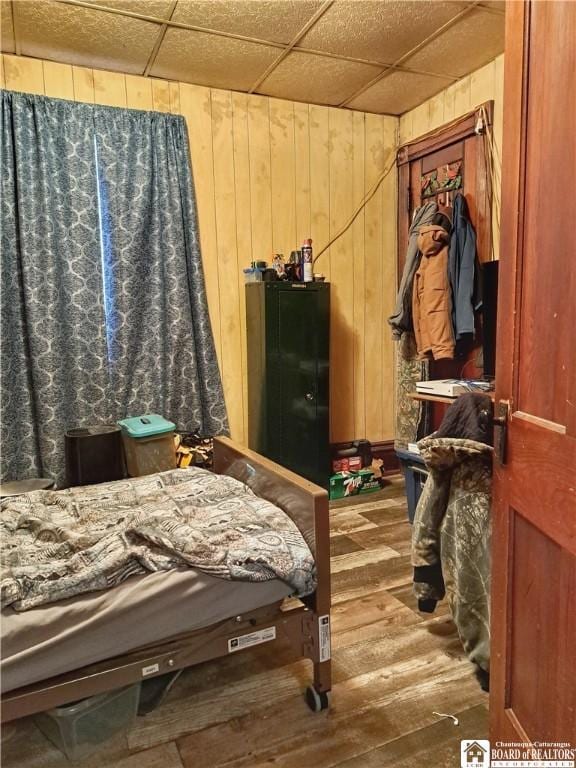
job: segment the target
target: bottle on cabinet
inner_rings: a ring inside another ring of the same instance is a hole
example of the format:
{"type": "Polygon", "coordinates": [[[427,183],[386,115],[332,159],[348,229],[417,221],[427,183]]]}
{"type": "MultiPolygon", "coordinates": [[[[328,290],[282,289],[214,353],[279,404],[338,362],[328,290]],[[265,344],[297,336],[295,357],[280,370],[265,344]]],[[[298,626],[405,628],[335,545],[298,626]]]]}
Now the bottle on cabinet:
{"type": "Polygon", "coordinates": [[[312,244],[312,239],[308,238],[303,241],[303,244],[301,249],[302,257],[302,278],[303,282],[313,282],[313,267],[312,244]]]}

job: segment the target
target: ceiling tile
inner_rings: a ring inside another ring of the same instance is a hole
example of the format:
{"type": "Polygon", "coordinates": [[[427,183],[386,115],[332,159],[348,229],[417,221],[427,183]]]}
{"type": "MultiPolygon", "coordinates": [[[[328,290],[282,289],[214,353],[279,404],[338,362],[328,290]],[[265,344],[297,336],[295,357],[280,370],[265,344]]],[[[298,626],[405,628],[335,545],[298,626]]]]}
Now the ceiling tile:
{"type": "Polygon", "coordinates": [[[396,70],[386,75],[380,80],[346,105],[348,107],[362,111],[399,115],[413,108],[440,91],[447,86],[447,82],[437,77],[396,70]]]}
{"type": "Polygon", "coordinates": [[[83,0],[83,2],[125,11],[156,18],[168,19],[172,2],[172,0],[83,0]]]}
{"type": "Polygon", "coordinates": [[[18,4],[18,28],[22,54],[31,56],[98,68],[117,70],[129,73],[142,73],[145,67],[159,33],[159,25],[131,18],[76,6],[43,0],[27,0],[18,4]]]}
{"type": "Polygon", "coordinates": [[[393,63],[462,10],[466,3],[437,0],[343,0],[337,0],[298,44],[303,47],[386,63],[393,63]]]}
{"type": "Polygon", "coordinates": [[[403,62],[403,66],[411,69],[459,77],[463,76],[489,62],[504,51],[504,15],[478,9],[472,11],[426,46],[403,62]]]}
{"type": "Polygon", "coordinates": [[[180,0],[177,5],[172,20],[184,23],[256,38],[272,42],[289,43],[304,26],[322,4],[321,0],[237,0],[180,0]]]}
{"type": "Polygon", "coordinates": [[[505,8],[506,4],[505,0],[483,0],[480,4],[481,6],[486,7],[492,8],[500,11],[505,12],[505,8]]]}
{"type": "Polygon", "coordinates": [[[0,39],[0,49],[5,53],[13,53],[15,52],[13,23],[12,16],[11,4],[5,0],[0,3],[0,28],[1,32],[0,39]]]}
{"type": "Polygon", "coordinates": [[[155,76],[219,88],[238,90],[248,90],[280,53],[278,48],[182,29],[168,28],[150,74],[155,76]]]}
{"type": "Polygon", "coordinates": [[[322,104],[337,105],[378,74],[380,70],[373,66],[299,52],[291,52],[276,68],[258,89],[259,93],[283,98],[322,104]]]}

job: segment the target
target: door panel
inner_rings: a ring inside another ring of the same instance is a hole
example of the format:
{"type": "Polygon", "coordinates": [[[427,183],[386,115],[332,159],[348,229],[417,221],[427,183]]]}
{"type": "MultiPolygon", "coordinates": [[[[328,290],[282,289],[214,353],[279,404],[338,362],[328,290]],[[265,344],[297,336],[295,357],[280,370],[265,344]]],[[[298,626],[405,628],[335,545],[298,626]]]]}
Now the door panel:
{"type": "Polygon", "coordinates": [[[510,404],[505,464],[495,467],[493,510],[492,595],[491,738],[495,741],[567,741],[576,746],[576,441],[574,428],[576,408],[576,374],[574,352],[576,265],[574,242],[570,241],[572,185],[575,173],[574,138],[576,131],[573,79],[575,70],[576,3],[511,2],[506,8],[505,98],[499,318],[497,350],[496,400],[510,404]]]}
{"type": "Polygon", "coordinates": [[[564,734],[563,740],[568,740],[571,716],[576,706],[576,687],[559,688],[565,695],[552,697],[545,710],[538,703],[549,697],[551,691],[557,690],[557,683],[566,672],[574,669],[574,643],[568,645],[567,638],[576,638],[576,614],[569,602],[569,595],[574,589],[575,570],[568,554],[557,544],[519,514],[512,510],[514,532],[514,561],[512,569],[511,623],[514,628],[510,649],[511,655],[508,705],[523,726],[528,735],[537,735],[539,740],[554,740],[557,735],[564,734]],[[526,563],[537,563],[545,574],[545,578],[541,578],[537,571],[526,573],[526,563]]]}
{"type": "Polygon", "coordinates": [[[530,8],[530,45],[527,58],[528,69],[539,75],[531,79],[526,114],[526,138],[525,191],[521,288],[523,300],[531,311],[522,313],[520,333],[518,409],[567,427],[569,434],[575,435],[576,392],[574,378],[566,374],[576,365],[576,346],[573,333],[561,332],[562,328],[576,330],[576,272],[557,268],[575,257],[575,237],[573,215],[563,215],[559,196],[573,198],[576,165],[574,136],[576,107],[573,80],[576,69],[576,32],[574,26],[572,3],[536,2],[530,8]],[[565,90],[558,74],[571,73],[571,81],[565,90]]]}

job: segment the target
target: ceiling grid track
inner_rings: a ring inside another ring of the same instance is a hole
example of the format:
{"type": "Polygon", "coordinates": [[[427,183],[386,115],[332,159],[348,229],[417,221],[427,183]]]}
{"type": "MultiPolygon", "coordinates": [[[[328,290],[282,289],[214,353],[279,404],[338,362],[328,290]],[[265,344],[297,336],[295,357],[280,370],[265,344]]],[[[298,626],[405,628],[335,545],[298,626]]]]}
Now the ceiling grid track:
{"type": "MultiPolygon", "coordinates": [[[[259,28],[258,11],[246,21],[243,10],[231,5],[229,13],[241,13],[243,23],[239,26],[227,20],[223,25],[221,13],[228,13],[226,3],[220,12],[182,13],[177,9],[186,7],[186,3],[175,0],[159,3],[152,7],[124,4],[102,5],[103,0],[52,0],[44,6],[65,6],[81,9],[77,13],[96,12],[127,19],[126,25],[142,22],[148,25],[149,47],[139,55],[138,70],[144,77],[162,76],[162,61],[168,46],[167,33],[172,29],[191,33],[182,37],[184,46],[215,38],[245,43],[247,51],[268,48],[259,65],[239,84],[224,77],[218,87],[329,106],[364,110],[382,114],[401,114],[414,106],[415,99],[410,94],[413,86],[418,98],[425,100],[502,53],[504,8],[483,0],[462,0],[447,11],[431,11],[427,29],[415,16],[415,28],[403,38],[403,43],[394,50],[378,41],[375,28],[361,12],[356,25],[356,10],[339,10],[351,5],[344,0],[328,0],[309,4],[305,11],[293,16],[279,16],[270,29],[276,10],[267,10],[268,27],[259,28]],[[478,38],[476,21],[483,36],[465,61],[452,69],[445,59],[438,56],[433,43],[449,46],[453,40],[468,42],[478,38]],[[312,72],[315,60],[326,82],[319,80],[311,92],[306,86],[306,78],[299,80],[301,63],[298,53],[310,56],[312,72]],[[367,33],[360,47],[342,41],[342,28],[343,23],[350,35],[367,33]],[[298,88],[290,88],[280,85],[291,78],[298,88]],[[492,58],[481,61],[485,45],[492,58]],[[386,85],[374,87],[392,75],[386,85]],[[471,17],[473,11],[486,12],[471,17]],[[399,91],[395,90],[397,82],[402,83],[399,91]]],[[[45,53],[45,43],[29,36],[34,21],[24,4],[11,0],[5,4],[12,18],[13,38],[9,52],[68,63],[70,58],[57,42],[45,53]]],[[[194,80],[195,70],[182,64],[163,74],[165,79],[213,86],[210,66],[194,80]]],[[[96,67],[106,71],[125,71],[120,46],[118,62],[112,57],[108,66],[95,65],[87,49],[70,50],[78,66],[96,67]]],[[[403,29],[411,29],[410,12],[402,16],[403,29]]],[[[88,17],[71,13],[69,17],[71,25],[88,17]]],[[[209,49],[218,52],[221,48],[214,41],[209,49]]],[[[222,51],[228,50],[223,40],[222,51]]]]}
{"type": "MultiPolygon", "coordinates": [[[[454,25],[480,4],[476,2],[463,9],[450,20],[438,28],[427,37],[402,56],[387,69],[372,80],[365,84],[349,97],[338,105],[340,107],[345,107],[352,101],[393,71],[401,68],[401,65],[425,46],[436,39],[441,34],[454,25]]],[[[401,70],[411,72],[410,68],[404,68],[401,70]]],[[[428,75],[433,73],[423,72],[422,74],[428,75]]],[[[453,82],[460,78],[454,76],[453,82]]]]}
{"type": "MultiPolygon", "coordinates": [[[[142,75],[148,77],[151,69],[154,64],[169,25],[165,23],[162,25],[155,44],[142,75]]],[[[172,18],[177,5],[177,0],[173,0],[168,13],[168,21],[172,18]]]]}
{"type": "Polygon", "coordinates": [[[334,0],[326,0],[315,14],[309,20],[277,58],[269,66],[249,90],[248,93],[252,94],[267,78],[288,55],[290,52],[304,36],[317,22],[333,4],[334,0]]]}

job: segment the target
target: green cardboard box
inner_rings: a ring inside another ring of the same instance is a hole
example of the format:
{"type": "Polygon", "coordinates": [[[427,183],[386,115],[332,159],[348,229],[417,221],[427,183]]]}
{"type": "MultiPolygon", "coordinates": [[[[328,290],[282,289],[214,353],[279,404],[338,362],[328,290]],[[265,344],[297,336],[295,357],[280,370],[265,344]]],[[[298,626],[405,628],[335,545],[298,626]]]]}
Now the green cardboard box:
{"type": "Polygon", "coordinates": [[[363,469],[356,472],[341,472],[337,473],[330,478],[330,500],[340,499],[351,496],[373,492],[380,489],[380,482],[375,478],[372,469],[363,469]]]}

